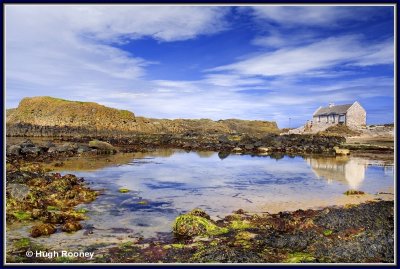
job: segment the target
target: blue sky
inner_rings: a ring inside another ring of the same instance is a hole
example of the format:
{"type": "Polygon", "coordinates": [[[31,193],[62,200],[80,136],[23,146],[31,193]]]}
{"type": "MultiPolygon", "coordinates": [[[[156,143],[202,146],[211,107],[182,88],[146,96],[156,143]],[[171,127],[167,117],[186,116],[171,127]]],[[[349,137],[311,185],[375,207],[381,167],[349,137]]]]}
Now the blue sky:
{"type": "Polygon", "coordinates": [[[291,127],[303,125],[318,107],[329,103],[342,104],[358,101],[367,109],[367,120],[369,124],[393,122],[394,112],[394,8],[390,6],[209,6],[195,6],[41,5],[6,5],[6,108],[16,107],[23,97],[48,95],[72,100],[92,101],[109,106],[133,111],[137,115],[156,118],[210,118],[214,120],[232,118],[267,120],[277,121],[279,127],[288,127],[290,118],[291,127]]]}

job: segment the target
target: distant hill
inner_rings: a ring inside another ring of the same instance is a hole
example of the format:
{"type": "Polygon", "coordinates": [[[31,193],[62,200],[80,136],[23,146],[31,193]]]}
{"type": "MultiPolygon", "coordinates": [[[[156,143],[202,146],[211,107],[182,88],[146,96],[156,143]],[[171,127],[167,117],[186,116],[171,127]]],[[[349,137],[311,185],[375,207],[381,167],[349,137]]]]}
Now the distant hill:
{"type": "MultiPolygon", "coordinates": [[[[247,133],[253,135],[261,135],[267,133],[278,133],[279,131],[276,122],[264,121],[252,121],[232,119],[215,121],[208,119],[177,119],[173,120],[163,119],[154,119],[142,117],[137,117],[130,111],[111,108],[92,102],[71,101],[57,98],[47,97],[34,97],[22,99],[19,105],[16,109],[7,109],[7,128],[11,128],[19,124],[28,124],[34,126],[39,126],[67,128],[76,128],[88,130],[88,132],[100,132],[104,131],[108,134],[115,132],[121,132],[125,134],[132,132],[147,133],[171,133],[175,134],[191,132],[194,133],[222,133],[226,134],[231,133],[247,133]]],[[[18,130],[13,129],[13,135],[18,135],[18,130]]],[[[48,130],[45,135],[49,135],[48,130]]]]}

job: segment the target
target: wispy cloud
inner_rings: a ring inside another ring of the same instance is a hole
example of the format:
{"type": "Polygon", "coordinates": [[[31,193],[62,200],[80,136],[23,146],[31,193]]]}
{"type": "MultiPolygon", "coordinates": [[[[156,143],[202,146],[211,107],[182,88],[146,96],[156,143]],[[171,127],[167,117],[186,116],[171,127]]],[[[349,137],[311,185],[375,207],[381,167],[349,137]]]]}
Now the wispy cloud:
{"type": "Polygon", "coordinates": [[[257,19],[269,21],[273,23],[277,23],[286,27],[310,26],[325,27],[334,27],[346,20],[365,20],[364,16],[355,16],[355,9],[357,14],[368,12],[369,8],[363,7],[353,7],[351,8],[343,6],[256,6],[250,8],[257,19]]]}
{"type": "Polygon", "coordinates": [[[281,75],[292,75],[329,68],[339,64],[358,65],[365,65],[388,64],[393,63],[393,43],[386,41],[367,46],[362,43],[360,36],[351,35],[349,36],[333,37],[321,40],[307,45],[280,49],[270,52],[266,52],[235,63],[210,69],[213,71],[230,71],[236,73],[247,75],[276,76],[281,75]]]}

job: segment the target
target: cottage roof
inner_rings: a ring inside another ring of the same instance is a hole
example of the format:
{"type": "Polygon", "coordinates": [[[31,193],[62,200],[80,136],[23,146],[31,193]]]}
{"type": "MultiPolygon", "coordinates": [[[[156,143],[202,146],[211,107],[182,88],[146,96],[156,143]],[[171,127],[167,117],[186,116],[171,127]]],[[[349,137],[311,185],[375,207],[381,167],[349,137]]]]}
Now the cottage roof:
{"type": "Polygon", "coordinates": [[[325,107],[320,107],[314,114],[314,116],[328,115],[331,114],[345,114],[347,111],[353,104],[345,104],[343,105],[337,105],[325,107]]]}

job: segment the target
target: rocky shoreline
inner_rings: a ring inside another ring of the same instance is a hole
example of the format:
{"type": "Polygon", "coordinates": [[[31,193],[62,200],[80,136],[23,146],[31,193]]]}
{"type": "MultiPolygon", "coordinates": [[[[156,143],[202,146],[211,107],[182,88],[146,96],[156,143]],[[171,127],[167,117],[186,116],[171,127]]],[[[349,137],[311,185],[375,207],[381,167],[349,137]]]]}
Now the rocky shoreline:
{"type": "Polygon", "coordinates": [[[171,240],[142,239],[124,243],[112,248],[99,249],[95,246],[88,246],[87,250],[95,251],[93,261],[86,258],[72,258],[51,260],[47,258],[25,258],[25,252],[30,249],[46,249],[45,246],[36,245],[28,239],[16,241],[7,255],[7,261],[12,262],[22,262],[45,263],[51,262],[82,263],[92,262],[99,263],[277,263],[394,263],[394,201],[379,201],[352,206],[326,208],[322,210],[299,210],[292,212],[283,212],[276,214],[248,214],[242,210],[237,211],[221,220],[213,221],[202,209],[196,209],[186,214],[179,216],[171,228],[176,236],[171,240]]]}
{"type": "MultiPolygon", "coordinates": [[[[13,242],[7,252],[7,262],[26,263],[70,262],[139,263],[302,263],[394,263],[394,201],[375,201],[353,206],[331,207],[320,210],[300,210],[275,214],[251,214],[239,210],[221,220],[212,220],[207,213],[199,209],[180,216],[171,225],[172,239],[164,240],[151,238],[136,240],[110,248],[99,248],[91,261],[81,258],[53,260],[45,258],[28,258],[24,255],[28,249],[44,250],[48,247],[36,244],[28,237],[13,242]]],[[[118,151],[123,152],[148,151],[158,148],[182,148],[186,150],[202,149],[219,151],[219,157],[223,158],[232,153],[241,154],[260,154],[278,158],[288,154],[300,155],[314,153],[326,155],[336,155],[334,147],[343,145],[344,140],[340,137],[309,135],[291,135],[283,136],[270,134],[260,138],[243,135],[198,135],[194,134],[172,135],[148,135],[143,134],[125,138],[102,138],[102,142],[91,137],[71,138],[61,138],[56,141],[35,143],[29,140],[7,145],[7,175],[6,179],[7,201],[7,225],[18,223],[30,225],[30,237],[49,236],[57,232],[71,233],[82,228],[81,221],[85,219],[85,212],[75,209],[77,205],[93,201],[100,193],[87,187],[84,180],[71,175],[52,173],[41,168],[40,163],[58,161],[74,156],[87,156],[101,154],[113,154],[118,151]]],[[[98,249],[94,245],[86,249],[98,249]]]]}

